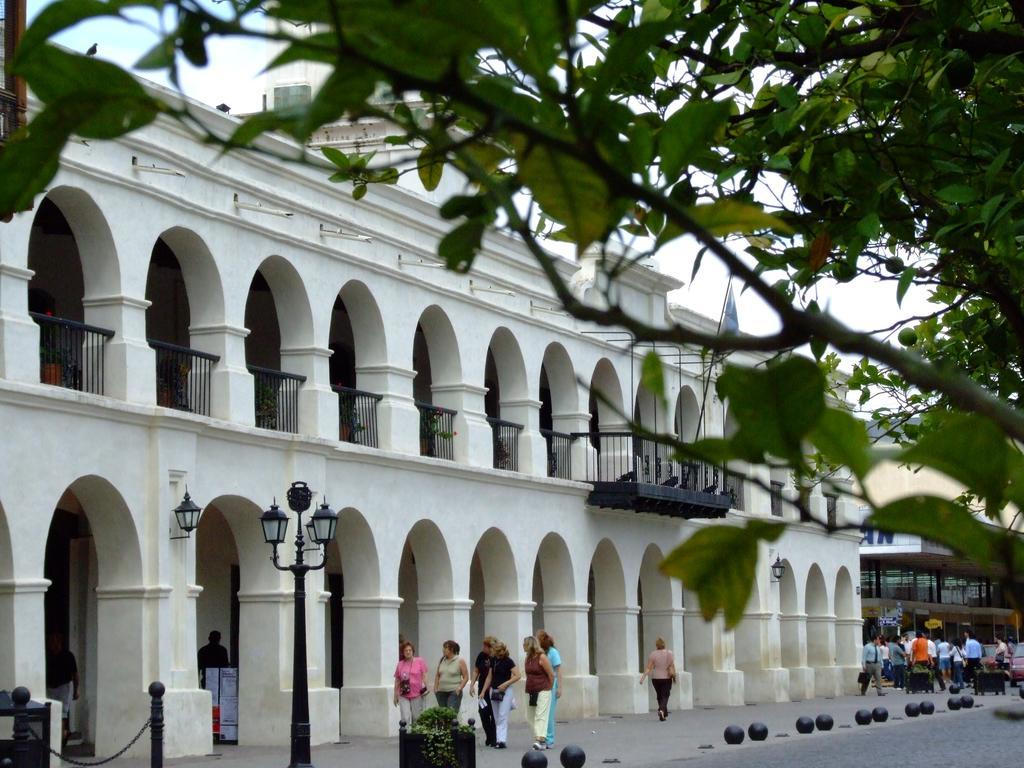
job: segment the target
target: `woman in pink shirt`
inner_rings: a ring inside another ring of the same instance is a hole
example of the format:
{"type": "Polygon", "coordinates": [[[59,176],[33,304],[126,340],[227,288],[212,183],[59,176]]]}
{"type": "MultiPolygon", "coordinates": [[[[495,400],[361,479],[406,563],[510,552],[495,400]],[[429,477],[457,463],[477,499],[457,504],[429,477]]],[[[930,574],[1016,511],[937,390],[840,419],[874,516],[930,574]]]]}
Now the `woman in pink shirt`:
{"type": "Polygon", "coordinates": [[[415,650],[413,644],[407,641],[401,645],[402,660],[398,662],[394,675],[395,680],[394,691],[394,706],[400,706],[400,718],[410,726],[415,723],[425,706],[424,701],[424,696],[427,691],[425,680],[427,673],[427,666],[422,658],[415,656],[415,650]]]}
{"type": "Polygon", "coordinates": [[[647,670],[639,677],[641,686],[649,676],[657,696],[659,720],[666,721],[668,714],[668,702],[672,684],[676,677],[676,672],[673,653],[665,648],[665,640],[659,636],[656,640],[656,650],[649,655],[647,670]]]}

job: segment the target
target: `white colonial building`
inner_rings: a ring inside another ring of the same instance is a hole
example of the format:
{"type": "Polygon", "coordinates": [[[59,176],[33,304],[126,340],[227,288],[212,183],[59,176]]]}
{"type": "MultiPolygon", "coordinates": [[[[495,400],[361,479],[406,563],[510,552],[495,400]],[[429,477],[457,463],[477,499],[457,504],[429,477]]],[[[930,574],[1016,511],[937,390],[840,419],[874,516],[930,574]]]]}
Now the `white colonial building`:
{"type": "MultiPolygon", "coordinates": [[[[691,351],[665,352],[668,408],[639,387],[639,349],[625,335],[587,327],[560,313],[538,267],[516,240],[492,235],[470,276],[438,269],[436,244],[449,228],[426,193],[401,186],[375,189],[358,203],[320,169],[237,152],[223,157],[171,123],[160,122],[121,141],[70,143],[55,180],[33,209],[0,227],[0,689],[27,684],[38,696],[45,690],[44,628],[63,630],[80,663],[83,690],[71,722],[103,756],[121,747],[144,720],[149,681],[166,683],[168,754],[202,754],[211,751],[211,697],[198,686],[196,654],[210,630],[221,630],[240,675],[240,743],[283,746],[289,735],[293,580],[273,568],[257,517],[296,480],[306,481],[341,514],[328,568],[310,577],[308,672],[314,744],[346,734],[392,735],[399,717],[390,700],[399,633],[412,640],[432,667],[449,637],[472,659],[484,633],[496,634],[518,651],[521,638],[543,625],[556,639],[566,666],[560,717],[647,712],[653,701],[636,680],[656,636],[665,637],[682,670],[675,706],[790,700],[842,693],[856,678],[861,620],[857,535],[831,536],[797,524],[759,558],[757,588],[738,630],[701,620],[694,598],[657,569],[662,557],[699,528],[784,512],[745,474],[671,461],[666,451],[628,434],[621,412],[688,439],[727,430],[727,407],[703,387],[701,359],[691,351]],[[197,531],[183,538],[172,513],[187,490],[205,508],[197,531]],[[772,580],[769,564],[780,556],[787,566],[781,582],[772,580]]],[[[647,321],[707,322],[666,304],[679,281],[639,267],[621,279],[620,300],[647,321]]],[[[597,300],[591,262],[558,264],[587,300],[597,300]]],[[[226,134],[236,118],[194,104],[205,123],[226,134]]],[[[758,469],[756,477],[783,494],[785,480],[758,469]]],[[[267,139],[265,150],[295,152],[284,142],[267,139]]],[[[830,501],[818,494],[812,502],[823,517],[830,501]]],[[[846,519],[843,502],[829,512],[846,519]]]]}

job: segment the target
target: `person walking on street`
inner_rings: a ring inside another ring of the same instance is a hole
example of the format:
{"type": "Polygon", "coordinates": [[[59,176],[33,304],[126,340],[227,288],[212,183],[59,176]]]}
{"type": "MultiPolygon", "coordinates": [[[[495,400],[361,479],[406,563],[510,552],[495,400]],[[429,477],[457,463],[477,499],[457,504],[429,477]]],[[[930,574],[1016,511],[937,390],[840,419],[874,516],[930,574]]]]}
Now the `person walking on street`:
{"type": "Polygon", "coordinates": [[[952,670],[951,653],[952,645],[942,637],[937,637],[936,647],[938,658],[938,670],[937,675],[941,676],[943,680],[947,682],[951,681],[952,670]]]}
{"type": "Polygon", "coordinates": [[[893,672],[893,683],[895,688],[900,689],[904,689],[906,679],[905,675],[907,666],[907,655],[902,645],[897,638],[893,638],[888,644],[893,672]]]}
{"type": "Polygon", "coordinates": [[[470,695],[478,698],[478,707],[481,724],[485,734],[485,746],[494,747],[497,743],[495,731],[495,720],[490,698],[484,694],[484,686],[491,669],[492,657],[492,647],[497,638],[488,635],[483,638],[481,650],[476,657],[470,685],[470,695]]]}
{"type": "Polygon", "coordinates": [[[402,646],[403,659],[397,663],[394,675],[394,705],[400,707],[400,717],[410,726],[414,724],[425,707],[424,696],[427,691],[425,683],[427,672],[427,666],[422,658],[415,656],[415,649],[411,642],[406,641],[402,646]]]}
{"type": "Polygon", "coordinates": [[[881,685],[881,636],[877,636],[864,645],[862,656],[862,667],[863,675],[861,685],[861,696],[865,695],[869,684],[873,681],[879,696],[885,695],[881,685]]]}
{"type": "Polygon", "coordinates": [[[62,749],[67,743],[70,731],[70,713],[72,701],[79,699],[80,693],[79,677],[75,655],[64,646],[64,635],[58,631],[51,631],[47,637],[46,680],[47,698],[60,702],[62,722],[62,749]]]}
{"type": "Polygon", "coordinates": [[[880,646],[882,661],[882,677],[887,680],[892,681],[893,677],[892,666],[888,644],[883,637],[883,640],[880,646]]]}
{"type": "Polygon", "coordinates": [[[533,635],[523,638],[523,648],[525,655],[524,667],[526,674],[526,692],[528,696],[528,710],[527,720],[532,726],[534,737],[533,749],[540,750],[548,748],[546,742],[552,689],[554,685],[554,671],[547,656],[533,635]]]}
{"type": "Polygon", "coordinates": [[[541,647],[546,653],[555,674],[554,685],[552,692],[548,722],[548,728],[546,736],[546,745],[548,749],[553,748],[555,742],[556,708],[557,702],[562,694],[562,676],[560,651],[555,647],[554,638],[542,629],[536,634],[541,647]]]}
{"type": "Polygon", "coordinates": [[[960,639],[956,639],[953,643],[950,655],[952,670],[952,683],[962,688],[964,684],[964,673],[965,659],[960,639]]]}
{"type": "Polygon", "coordinates": [[[494,710],[496,741],[494,746],[499,749],[507,749],[507,738],[509,714],[515,703],[514,691],[510,688],[523,677],[516,663],[510,656],[506,645],[500,641],[495,641],[492,645],[493,658],[490,670],[484,684],[483,696],[489,695],[494,710]]]}
{"type": "Polygon", "coordinates": [[[453,640],[448,640],[443,643],[443,654],[438,664],[433,688],[438,706],[451,708],[458,712],[461,707],[463,690],[469,679],[468,669],[465,661],[459,656],[460,646],[453,640]]]}
{"type": "Polygon", "coordinates": [[[975,683],[975,676],[981,665],[983,650],[981,643],[976,639],[975,634],[972,630],[968,630],[965,634],[965,639],[964,653],[966,661],[965,674],[967,681],[974,685],[975,683]]]}
{"type": "Polygon", "coordinates": [[[945,681],[939,669],[937,645],[931,638],[929,633],[925,632],[925,639],[927,643],[929,661],[928,659],[928,665],[933,674],[934,679],[938,682],[941,691],[946,691],[946,686],[945,681]]]}
{"type": "Polygon", "coordinates": [[[205,671],[209,668],[223,668],[230,667],[228,651],[221,643],[221,632],[214,630],[208,634],[208,644],[199,649],[197,653],[197,662],[200,678],[200,687],[205,689],[205,671]]]}
{"type": "Polygon", "coordinates": [[[658,637],[655,642],[655,650],[650,653],[646,670],[641,674],[639,682],[643,684],[646,678],[650,678],[656,694],[659,720],[664,722],[668,716],[668,704],[672,685],[676,678],[676,672],[673,653],[667,649],[663,637],[658,637]]]}

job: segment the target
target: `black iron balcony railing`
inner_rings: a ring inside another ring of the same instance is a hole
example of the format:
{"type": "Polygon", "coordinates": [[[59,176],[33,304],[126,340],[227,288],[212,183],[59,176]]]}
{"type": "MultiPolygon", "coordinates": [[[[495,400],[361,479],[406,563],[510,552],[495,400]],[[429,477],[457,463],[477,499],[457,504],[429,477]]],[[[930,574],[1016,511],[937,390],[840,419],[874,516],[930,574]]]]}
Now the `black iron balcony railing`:
{"type": "Polygon", "coordinates": [[[571,458],[571,450],[574,439],[573,435],[545,429],[539,430],[546,441],[547,471],[547,476],[563,479],[572,479],[571,458]]]}
{"type": "Polygon", "coordinates": [[[32,318],[40,327],[40,381],[45,384],[102,395],[104,387],[104,354],[106,340],[114,336],[113,331],[78,322],[37,313],[30,313],[32,318]]]}
{"type": "Polygon", "coordinates": [[[492,445],[493,457],[492,464],[493,468],[510,471],[519,471],[518,454],[519,437],[523,429],[523,425],[487,416],[487,421],[492,430],[492,445]]]}
{"type": "Polygon", "coordinates": [[[341,386],[333,386],[332,389],[338,394],[339,406],[339,441],[378,448],[377,404],[382,400],[382,395],[341,386]]]}
{"type": "Polygon", "coordinates": [[[454,419],[457,411],[417,401],[416,406],[420,414],[420,455],[449,460],[454,460],[454,419]]]}
{"type": "Polygon", "coordinates": [[[218,356],[180,346],[149,339],[149,346],[155,351],[156,369],[157,405],[206,416],[210,416],[211,388],[211,374],[213,366],[220,360],[218,356]]]}
{"type": "Polygon", "coordinates": [[[254,379],[254,395],[255,423],[258,428],[294,433],[298,433],[298,395],[300,387],[307,379],[303,376],[252,366],[247,366],[254,379]]]}
{"type": "Polygon", "coordinates": [[[2,88],[2,84],[4,73],[0,70],[0,144],[4,143],[19,128],[19,108],[17,96],[13,93],[2,88]]]}
{"type": "Polygon", "coordinates": [[[738,510],[744,510],[745,499],[744,496],[744,476],[738,473],[725,470],[724,475],[723,488],[724,492],[730,496],[732,508],[738,510]]]}

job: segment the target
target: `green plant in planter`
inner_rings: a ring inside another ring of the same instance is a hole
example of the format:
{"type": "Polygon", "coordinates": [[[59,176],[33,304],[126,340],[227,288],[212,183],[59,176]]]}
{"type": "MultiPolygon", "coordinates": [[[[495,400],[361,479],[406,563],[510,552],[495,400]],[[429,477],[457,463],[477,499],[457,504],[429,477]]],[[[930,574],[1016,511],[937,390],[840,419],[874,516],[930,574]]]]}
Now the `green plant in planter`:
{"type": "Polygon", "coordinates": [[[269,420],[276,419],[277,414],[278,394],[275,388],[267,384],[262,384],[257,387],[255,394],[255,407],[257,418],[269,420]]]}
{"type": "MultiPolygon", "coordinates": [[[[438,768],[452,768],[458,765],[453,734],[452,722],[458,719],[458,711],[447,707],[433,707],[423,710],[409,732],[424,736],[423,754],[429,764],[438,768]]],[[[460,723],[455,729],[459,733],[473,734],[473,728],[460,723]]]]}
{"type": "Polygon", "coordinates": [[[915,663],[911,671],[911,672],[916,673],[927,673],[930,681],[934,682],[934,673],[931,668],[925,665],[920,663],[915,663]]]}
{"type": "Polygon", "coordinates": [[[364,425],[360,422],[358,410],[356,406],[356,402],[354,397],[341,397],[339,406],[340,423],[343,429],[347,427],[348,431],[353,435],[365,429],[364,425]]]}

